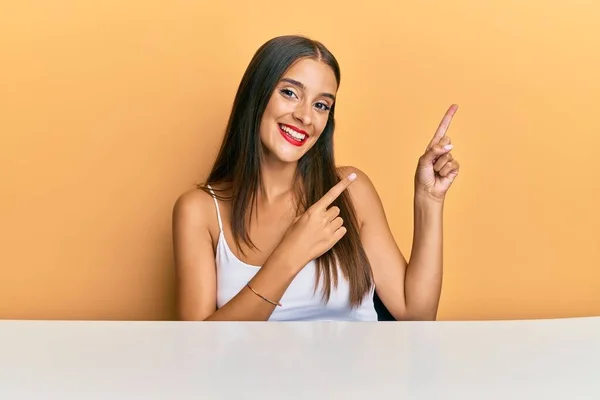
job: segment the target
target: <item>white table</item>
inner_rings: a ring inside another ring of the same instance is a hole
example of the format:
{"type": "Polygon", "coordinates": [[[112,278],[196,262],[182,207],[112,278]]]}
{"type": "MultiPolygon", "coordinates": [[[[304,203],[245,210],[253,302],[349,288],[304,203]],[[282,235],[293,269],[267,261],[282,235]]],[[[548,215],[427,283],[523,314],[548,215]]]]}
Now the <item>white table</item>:
{"type": "Polygon", "coordinates": [[[0,321],[0,399],[315,399],[542,399],[600,399],[600,317],[550,320],[469,322],[285,323],[120,322],[66,321],[0,321]]]}

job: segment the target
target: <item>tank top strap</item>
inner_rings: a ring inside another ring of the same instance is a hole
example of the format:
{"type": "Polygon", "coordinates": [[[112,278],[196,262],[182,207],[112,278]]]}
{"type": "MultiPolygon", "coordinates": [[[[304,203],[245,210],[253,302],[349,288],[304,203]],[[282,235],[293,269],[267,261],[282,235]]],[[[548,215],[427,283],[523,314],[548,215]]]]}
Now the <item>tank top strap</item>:
{"type": "Polygon", "coordinates": [[[207,185],[207,186],[209,190],[212,195],[216,208],[218,221],[220,232],[223,232],[223,226],[221,217],[220,212],[219,205],[215,194],[211,186],[209,185],[207,185]]]}

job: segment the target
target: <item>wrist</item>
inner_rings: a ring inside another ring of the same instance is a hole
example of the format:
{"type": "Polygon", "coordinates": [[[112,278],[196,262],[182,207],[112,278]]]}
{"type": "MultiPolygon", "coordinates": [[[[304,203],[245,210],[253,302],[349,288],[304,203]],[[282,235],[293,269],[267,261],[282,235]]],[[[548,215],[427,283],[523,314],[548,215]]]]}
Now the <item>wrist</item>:
{"type": "Polygon", "coordinates": [[[435,196],[429,192],[427,188],[416,187],[415,189],[414,202],[415,206],[424,207],[429,207],[436,208],[443,207],[445,199],[445,196],[441,197],[435,196]]]}
{"type": "Polygon", "coordinates": [[[281,251],[276,248],[269,257],[266,261],[263,267],[273,268],[278,271],[285,275],[285,277],[291,280],[296,276],[303,266],[298,265],[302,264],[294,260],[294,257],[290,257],[289,252],[287,255],[285,251],[281,251]]]}

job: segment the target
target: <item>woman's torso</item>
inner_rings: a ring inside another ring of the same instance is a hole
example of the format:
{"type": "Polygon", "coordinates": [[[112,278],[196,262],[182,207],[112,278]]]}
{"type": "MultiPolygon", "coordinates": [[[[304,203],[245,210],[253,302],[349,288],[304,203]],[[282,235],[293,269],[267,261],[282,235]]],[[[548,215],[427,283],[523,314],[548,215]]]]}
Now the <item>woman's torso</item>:
{"type": "MultiPolygon", "coordinates": [[[[296,276],[285,292],[280,302],[282,306],[276,307],[269,320],[274,321],[304,321],[325,320],[376,321],[377,317],[373,301],[374,288],[367,293],[361,305],[355,308],[351,307],[349,301],[349,284],[341,275],[337,287],[332,287],[329,301],[325,302],[322,298],[322,278],[315,291],[316,273],[316,263],[313,259],[296,276]]],[[[229,221],[229,210],[222,202],[216,200],[213,193],[214,200],[219,226],[215,251],[215,257],[217,281],[217,308],[221,307],[237,294],[253,277],[260,269],[260,265],[254,265],[244,262],[234,253],[226,236],[223,226],[230,226],[229,221]]]]}

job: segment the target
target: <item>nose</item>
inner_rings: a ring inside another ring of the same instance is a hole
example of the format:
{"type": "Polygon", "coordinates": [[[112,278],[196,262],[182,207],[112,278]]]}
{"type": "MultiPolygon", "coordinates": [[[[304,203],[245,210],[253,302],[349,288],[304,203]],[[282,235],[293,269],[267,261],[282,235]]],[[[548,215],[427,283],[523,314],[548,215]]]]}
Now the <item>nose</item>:
{"type": "Polygon", "coordinates": [[[301,122],[304,126],[310,125],[311,121],[312,105],[308,102],[302,102],[295,108],[293,112],[293,116],[297,121],[301,122]]]}

